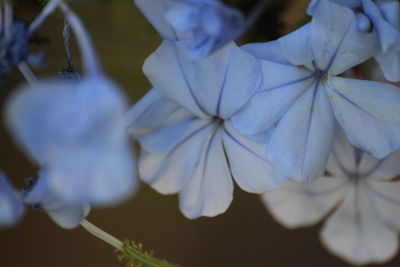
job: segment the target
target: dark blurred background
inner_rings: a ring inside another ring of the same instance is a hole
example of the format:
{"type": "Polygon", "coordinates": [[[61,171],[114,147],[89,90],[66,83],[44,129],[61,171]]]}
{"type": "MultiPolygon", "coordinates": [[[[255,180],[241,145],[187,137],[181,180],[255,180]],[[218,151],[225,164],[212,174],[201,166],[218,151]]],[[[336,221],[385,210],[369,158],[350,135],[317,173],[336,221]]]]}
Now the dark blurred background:
{"type": "MultiPolygon", "coordinates": [[[[90,213],[88,220],[121,239],[129,238],[142,243],[146,250],[154,251],[157,256],[183,266],[265,266],[278,267],[305,266],[344,267],[349,265],[329,254],[319,242],[318,231],[321,225],[314,227],[297,230],[287,230],[274,221],[264,208],[257,195],[246,193],[236,187],[234,200],[228,211],[224,214],[214,218],[204,218],[192,221],[187,219],[179,212],[177,196],[161,196],[143,183],[138,193],[129,201],[120,206],[108,209],[94,210],[90,213]]],[[[131,104],[135,103],[151,86],[141,70],[144,59],[153,52],[161,42],[160,38],[142,16],[131,0],[102,0],[72,5],[85,23],[93,39],[106,70],[125,90],[131,104]]],[[[73,230],[63,230],[51,221],[46,214],[29,210],[21,224],[11,230],[0,231],[0,267],[99,267],[126,266],[118,261],[112,248],[80,228],[73,230]]],[[[247,36],[247,40],[267,41],[276,38],[296,28],[307,20],[304,14],[308,0],[287,1],[276,1],[270,5],[259,22],[247,36]]],[[[45,51],[47,65],[34,72],[41,77],[50,77],[66,66],[62,43],[63,20],[59,13],[50,17],[34,37],[31,45],[32,51],[45,51]]],[[[24,186],[24,178],[36,175],[37,168],[14,145],[5,127],[0,125],[0,169],[4,171],[17,186],[24,186]]],[[[41,11],[42,5],[36,0],[20,0],[15,7],[15,16],[28,22],[41,11]]],[[[1,104],[19,83],[25,81],[19,73],[15,72],[0,90],[0,100],[1,104]]],[[[256,1],[246,0],[230,0],[246,11],[250,10],[256,1]]],[[[79,67],[79,54],[75,45],[72,45],[74,60],[79,67]]],[[[382,266],[400,266],[400,257],[382,266]]]]}

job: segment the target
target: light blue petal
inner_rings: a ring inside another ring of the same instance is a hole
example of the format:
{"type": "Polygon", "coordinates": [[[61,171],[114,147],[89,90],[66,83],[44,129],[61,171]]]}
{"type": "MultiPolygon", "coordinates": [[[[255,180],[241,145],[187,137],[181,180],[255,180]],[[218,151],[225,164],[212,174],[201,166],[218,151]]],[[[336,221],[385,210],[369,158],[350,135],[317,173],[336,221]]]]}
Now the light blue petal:
{"type": "Polygon", "coordinates": [[[328,157],[331,151],[335,130],[335,123],[329,99],[322,84],[317,83],[313,88],[304,93],[288,111],[279,123],[276,130],[270,140],[267,151],[270,161],[278,167],[282,173],[295,180],[310,180],[315,179],[323,175],[328,157]]]}
{"type": "Polygon", "coordinates": [[[192,177],[182,190],[180,194],[180,206],[181,210],[185,216],[191,219],[197,218],[201,216],[215,216],[226,211],[232,201],[233,195],[233,184],[228,165],[224,152],[221,139],[222,131],[215,128],[207,138],[206,144],[202,148],[200,159],[195,169],[192,177]]]}
{"type": "Polygon", "coordinates": [[[187,119],[194,116],[192,113],[182,108],[175,102],[163,96],[160,91],[161,90],[153,89],[130,108],[130,109],[125,115],[125,121],[128,128],[128,131],[133,137],[138,138],[153,131],[158,128],[168,124],[187,119]]]}
{"type": "Polygon", "coordinates": [[[396,50],[400,52],[400,31],[394,27],[388,22],[384,19],[383,15],[377,6],[370,0],[362,0],[364,11],[367,16],[373,21],[375,28],[379,36],[380,42],[380,49],[382,53],[386,53],[391,50],[396,50]]]}
{"type": "Polygon", "coordinates": [[[87,216],[90,209],[89,206],[83,205],[78,205],[72,206],[65,204],[53,202],[48,205],[43,203],[43,207],[52,220],[56,223],[61,227],[65,229],[72,229],[78,227],[83,220],[87,216]]]}
{"type": "Polygon", "coordinates": [[[375,56],[375,58],[379,64],[382,71],[386,79],[393,82],[400,81],[400,51],[390,51],[384,54],[382,52],[378,52],[375,56]]]}
{"type": "Polygon", "coordinates": [[[254,43],[248,44],[241,46],[241,50],[242,49],[254,55],[257,59],[268,60],[273,61],[285,64],[290,64],[286,57],[285,58],[285,54],[281,49],[279,42],[279,40],[274,40],[276,41],[272,41],[263,43],[254,43]]]}
{"type": "Polygon", "coordinates": [[[64,202],[62,197],[55,194],[56,192],[52,191],[50,187],[51,179],[51,175],[48,169],[42,169],[40,173],[40,177],[35,184],[27,194],[24,199],[25,202],[34,205],[38,205],[61,227],[67,229],[71,229],[77,227],[80,223],[87,215],[90,209],[89,205],[86,203],[79,203],[69,204],[64,202]]]}
{"type": "Polygon", "coordinates": [[[266,159],[266,142],[262,143],[253,141],[247,137],[239,133],[231,126],[229,122],[226,122],[224,131],[222,138],[224,146],[228,159],[229,159],[230,169],[235,180],[240,187],[247,192],[256,193],[262,193],[274,189],[288,180],[281,172],[266,159]]]}
{"type": "Polygon", "coordinates": [[[162,0],[135,0],[135,4],[141,11],[147,19],[159,33],[164,39],[171,40],[175,41],[179,39],[177,34],[168,22],[165,16],[166,12],[170,9],[180,4],[176,1],[162,0]]]}
{"type": "Polygon", "coordinates": [[[357,28],[356,17],[354,12],[349,8],[335,4],[330,1],[321,1],[316,8],[312,21],[311,38],[316,65],[320,70],[327,71],[334,75],[339,74],[360,63],[365,61],[369,58],[374,55],[378,48],[376,32],[365,33],[360,32],[357,28]]]}
{"type": "MultiPolygon", "coordinates": [[[[361,4],[361,0],[328,0],[330,1],[340,5],[345,6],[351,8],[355,8],[360,6],[361,4]]],[[[309,5],[307,10],[307,14],[309,15],[313,15],[316,8],[318,4],[321,0],[317,0],[312,0],[309,5]]],[[[322,1],[326,1],[324,0],[322,0],[322,1]]]]}
{"type": "Polygon", "coordinates": [[[4,174],[0,171],[0,228],[6,228],[11,227],[16,224],[20,221],[24,214],[24,207],[21,200],[15,190],[7,180],[4,174]]]}
{"type": "Polygon", "coordinates": [[[195,169],[199,162],[202,151],[207,144],[207,137],[210,136],[215,127],[215,126],[205,124],[184,139],[172,150],[168,153],[160,154],[151,154],[142,149],[139,165],[140,178],[145,182],[152,186],[154,189],[163,194],[173,194],[179,192],[193,175],[195,169]]]}
{"type": "Polygon", "coordinates": [[[189,118],[177,122],[169,124],[159,128],[154,131],[147,134],[139,138],[138,139],[143,149],[150,153],[155,154],[161,154],[166,153],[172,150],[184,140],[198,131],[207,126],[213,124],[212,120],[202,120],[193,118],[189,118]]]}
{"type": "Polygon", "coordinates": [[[394,256],[398,249],[398,234],[381,220],[374,200],[371,196],[370,192],[366,191],[362,184],[358,186],[348,188],[347,195],[345,199],[335,212],[326,221],[320,234],[321,241],[328,249],[331,253],[354,265],[365,265],[371,263],[382,263],[394,256]]]}
{"type": "Polygon", "coordinates": [[[232,122],[235,128],[243,134],[249,135],[253,135],[269,129],[279,120],[290,107],[312,84],[316,80],[312,77],[312,73],[304,69],[298,68],[294,66],[264,60],[261,61],[263,74],[263,84],[259,90],[245,107],[232,117],[232,122]]]}
{"type": "Polygon", "coordinates": [[[376,3],[378,6],[385,20],[389,23],[396,29],[400,30],[400,3],[397,1],[388,1],[382,0],[384,1],[379,1],[376,3]]]}
{"type": "Polygon", "coordinates": [[[279,39],[279,43],[282,51],[289,62],[295,65],[304,65],[312,61],[314,57],[312,49],[311,36],[311,23],[308,23],[295,31],[284,36],[279,39]]]}
{"type": "MultiPolygon", "coordinates": [[[[181,5],[170,9],[165,12],[164,19],[179,33],[183,33],[191,30],[198,26],[198,21],[195,17],[199,16],[199,9],[193,6],[189,5],[181,5]]],[[[158,1],[161,2],[160,0],[158,1]]]]}
{"type": "Polygon", "coordinates": [[[310,226],[319,222],[339,203],[343,197],[346,191],[348,185],[346,180],[323,176],[312,182],[302,182],[292,181],[283,185],[279,188],[273,191],[265,193],[262,197],[262,199],[269,211],[277,221],[286,227],[293,229],[296,228],[310,226]]]}
{"type": "Polygon", "coordinates": [[[387,181],[391,180],[400,175],[400,150],[396,150],[383,159],[378,159],[364,152],[362,160],[360,164],[360,171],[364,174],[369,174],[367,179],[374,180],[387,181]]]}
{"type": "Polygon", "coordinates": [[[262,80],[260,68],[258,61],[250,54],[241,50],[233,42],[203,60],[193,61],[184,55],[179,43],[173,43],[165,41],[161,47],[146,61],[144,68],[146,74],[155,87],[162,91],[165,96],[174,100],[201,118],[208,116],[218,116],[222,118],[228,118],[242,106],[247,102],[260,85],[262,80]]]}
{"type": "Polygon", "coordinates": [[[400,91],[398,87],[388,84],[370,81],[333,77],[328,84],[329,92],[333,106],[334,113],[336,118],[346,133],[351,143],[378,158],[385,157],[391,152],[400,147],[400,107],[398,103],[400,102],[400,91]]]}
{"type": "Polygon", "coordinates": [[[118,204],[128,198],[133,194],[137,184],[136,175],[136,161],[131,151],[128,139],[120,140],[108,147],[102,147],[96,142],[91,148],[89,144],[79,147],[72,147],[69,149],[65,149],[63,154],[55,157],[53,162],[49,163],[48,168],[50,178],[49,183],[50,191],[56,195],[64,202],[72,205],[86,202],[93,206],[109,206],[118,204]]]}

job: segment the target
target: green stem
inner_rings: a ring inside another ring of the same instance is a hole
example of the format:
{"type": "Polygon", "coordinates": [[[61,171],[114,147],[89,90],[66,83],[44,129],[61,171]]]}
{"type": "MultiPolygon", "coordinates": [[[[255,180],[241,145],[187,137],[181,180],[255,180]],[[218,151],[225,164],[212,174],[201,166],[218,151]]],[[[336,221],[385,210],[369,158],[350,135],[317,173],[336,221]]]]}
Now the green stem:
{"type": "Polygon", "coordinates": [[[165,261],[156,258],[149,253],[143,251],[142,246],[135,243],[131,241],[122,242],[116,238],[86,220],[81,221],[81,226],[90,233],[107,243],[114,247],[119,254],[120,252],[119,258],[126,261],[128,266],[153,267],[177,267],[177,265],[171,264],[165,261]]]}

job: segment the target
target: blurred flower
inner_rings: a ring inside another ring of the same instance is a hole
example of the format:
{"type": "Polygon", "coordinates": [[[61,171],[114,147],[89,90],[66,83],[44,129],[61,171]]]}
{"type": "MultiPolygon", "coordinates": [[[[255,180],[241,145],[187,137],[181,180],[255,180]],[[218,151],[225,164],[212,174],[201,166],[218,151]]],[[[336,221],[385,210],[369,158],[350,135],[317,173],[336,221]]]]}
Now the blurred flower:
{"type": "Polygon", "coordinates": [[[240,49],[232,42],[205,59],[196,61],[190,60],[182,49],[183,44],[179,42],[164,41],[157,51],[146,60],[144,71],[154,87],[148,94],[129,111],[127,118],[130,133],[137,138],[143,148],[139,166],[140,177],[162,194],[180,193],[180,208],[187,218],[196,218],[200,216],[214,216],[224,212],[232,201],[233,193],[232,176],[240,187],[246,191],[260,193],[274,188],[287,180],[263,157],[265,145],[251,140],[235,131],[231,125],[230,120],[250,98],[263,82],[259,63],[254,57],[240,49]]]}
{"type": "Polygon", "coordinates": [[[19,222],[24,213],[24,208],[21,200],[17,193],[7,180],[4,174],[0,171],[0,228],[5,228],[10,227],[14,225],[19,222]]]}
{"type": "Polygon", "coordinates": [[[77,81],[56,79],[38,83],[31,86],[23,86],[9,101],[7,108],[7,117],[10,128],[16,139],[28,153],[42,168],[41,176],[27,197],[27,202],[41,204],[45,202],[49,203],[48,199],[55,199],[55,203],[45,204],[57,206],[57,201],[71,207],[92,205],[97,206],[113,205],[129,197],[135,185],[134,161],[131,152],[127,134],[123,121],[123,117],[125,104],[116,85],[104,77],[99,76],[77,81]]]}
{"type": "Polygon", "coordinates": [[[270,212],[280,223],[287,227],[292,228],[307,226],[314,224],[331,214],[324,224],[320,237],[325,246],[334,254],[353,264],[361,265],[371,263],[381,263],[387,261],[396,254],[398,247],[398,233],[400,229],[400,182],[392,179],[400,174],[400,151],[396,151],[383,160],[376,159],[354,147],[348,141],[344,133],[340,131],[337,136],[333,149],[328,162],[327,169],[333,176],[324,176],[312,182],[291,182],[274,191],[263,195],[263,199],[270,212]]]}
{"type": "Polygon", "coordinates": [[[189,56],[194,59],[199,59],[207,56],[225,45],[230,41],[235,39],[241,32],[244,25],[244,19],[240,11],[231,7],[225,5],[218,0],[136,0],[135,3],[164,39],[174,41],[182,41],[184,49],[187,50],[189,56]]]}
{"type": "MultiPolygon", "coordinates": [[[[379,50],[375,53],[375,58],[378,62],[387,80],[395,82],[396,81],[400,81],[400,4],[398,0],[330,0],[330,1],[349,7],[353,8],[359,12],[362,7],[362,13],[357,13],[358,17],[359,31],[366,31],[375,30],[379,39],[379,50]]],[[[309,14],[313,14],[316,7],[321,0],[313,0],[309,7],[308,12],[309,14]]]]}
{"type": "Polygon", "coordinates": [[[380,159],[400,147],[400,89],[394,85],[370,81],[343,78],[336,76],[371,57],[377,49],[376,33],[363,33],[357,30],[355,13],[351,9],[326,1],[321,1],[316,9],[311,23],[276,41],[264,44],[250,44],[243,48],[261,59],[265,84],[254,96],[240,114],[232,118],[233,125],[240,133],[251,135],[257,134],[277,125],[268,143],[268,159],[286,175],[297,180],[309,180],[317,178],[322,175],[329,155],[334,137],[336,122],[340,124],[353,144],[380,159]]]}

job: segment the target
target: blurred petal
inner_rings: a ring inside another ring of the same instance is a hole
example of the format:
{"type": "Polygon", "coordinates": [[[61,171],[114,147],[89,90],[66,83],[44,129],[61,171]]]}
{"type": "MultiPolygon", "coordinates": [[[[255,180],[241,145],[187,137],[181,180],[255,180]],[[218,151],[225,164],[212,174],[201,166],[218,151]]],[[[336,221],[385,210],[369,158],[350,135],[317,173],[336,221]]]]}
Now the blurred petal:
{"type": "Polygon", "coordinates": [[[388,84],[370,81],[334,77],[327,83],[336,118],[346,133],[351,143],[378,158],[385,157],[391,152],[400,147],[400,104],[400,91],[398,87],[388,84]]]}
{"type": "Polygon", "coordinates": [[[151,185],[154,189],[163,194],[171,194],[179,192],[187,182],[193,175],[195,169],[199,162],[202,151],[207,144],[207,138],[213,131],[214,127],[207,124],[205,124],[190,135],[186,136],[175,148],[168,153],[162,154],[151,154],[145,151],[142,152],[139,164],[139,170],[141,179],[145,182],[151,185]]]}
{"type": "Polygon", "coordinates": [[[379,160],[373,157],[366,153],[364,153],[363,160],[361,161],[360,168],[364,173],[369,173],[368,178],[374,180],[390,180],[400,175],[400,150],[396,150],[383,159],[379,160]]]}
{"type": "Polygon", "coordinates": [[[372,181],[368,181],[369,191],[371,199],[375,206],[381,220],[384,225],[388,228],[396,231],[400,231],[400,182],[388,182],[372,181]]]}
{"type": "Polygon", "coordinates": [[[0,228],[6,228],[11,227],[19,222],[24,214],[24,207],[20,198],[15,190],[7,180],[4,174],[0,171],[0,228]]]}
{"type": "Polygon", "coordinates": [[[172,41],[178,40],[178,35],[171,26],[166,19],[165,15],[168,10],[178,5],[178,2],[174,1],[164,0],[135,0],[136,5],[147,19],[159,33],[163,38],[169,40],[174,40],[172,41]]]}
{"type": "Polygon", "coordinates": [[[297,182],[293,181],[285,184],[279,188],[273,191],[265,193],[262,197],[264,203],[275,219],[288,228],[294,228],[308,226],[317,223],[325,217],[340,201],[343,197],[346,190],[346,180],[327,177],[321,177],[314,181],[310,182],[297,182]]]}
{"type": "Polygon", "coordinates": [[[349,8],[324,0],[326,1],[320,1],[316,8],[312,21],[311,38],[315,61],[319,69],[325,71],[329,70],[331,74],[339,74],[360,63],[365,61],[369,58],[374,55],[378,47],[376,33],[362,33],[357,28],[356,17],[353,11],[349,8]]]}
{"type": "Polygon", "coordinates": [[[311,36],[311,23],[308,23],[295,31],[284,36],[279,39],[279,44],[287,60],[291,63],[295,65],[304,65],[312,61],[314,57],[312,49],[311,36]]]}
{"type": "Polygon", "coordinates": [[[398,241],[397,233],[391,229],[384,226],[380,218],[374,203],[366,192],[361,188],[355,186],[346,198],[344,202],[331,216],[326,222],[321,233],[321,239],[325,246],[334,254],[353,264],[361,265],[369,263],[382,263],[394,256],[398,248],[398,241]]]}
{"type": "Polygon", "coordinates": [[[227,209],[231,202],[233,197],[233,184],[228,166],[222,145],[221,135],[222,131],[214,128],[210,135],[207,136],[207,144],[203,146],[201,153],[200,159],[195,169],[192,177],[182,190],[180,194],[180,207],[185,216],[192,219],[202,216],[215,216],[222,213],[227,209]]]}
{"type": "Polygon", "coordinates": [[[70,204],[63,201],[63,198],[55,194],[55,192],[51,190],[50,186],[51,180],[51,175],[48,169],[43,169],[40,173],[40,178],[36,180],[36,182],[29,192],[27,194],[24,199],[25,202],[34,205],[38,205],[42,209],[61,227],[67,229],[71,229],[77,227],[84,218],[88,215],[90,208],[87,202],[70,204]]]}
{"type": "Polygon", "coordinates": [[[329,99],[322,84],[317,83],[314,88],[307,91],[299,98],[280,121],[268,145],[268,156],[271,162],[277,166],[284,174],[293,179],[298,180],[310,180],[318,178],[324,173],[327,160],[330,153],[335,131],[335,123],[329,99]]]}
{"type": "Polygon", "coordinates": [[[273,126],[305,91],[310,88],[315,81],[309,71],[289,65],[278,63],[272,61],[262,60],[262,68],[264,80],[261,87],[247,105],[236,114],[231,119],[235,128],[244,134],[251,135],[258,134],[259,132],[267,130],[273,126]]]}
{"type": "Polygon", "coordinates": [[[344,176],[344,177],[348,176],[356,170],[357,170],[357,164],[360,164],[360,162],[357,163],[357,157],[356,153],[358,153],[356,149],[349,141],[345,133],[341,127],[337,127],[334,141],[331,153],[328,160],[326,168],[332,174],[337,177],[344,176]]]}
{"type": "Polygon", "coordinates": [[[399,30],[394,27],[388,22],[384,19],[383,15],[378,7],[375,3],[370,0],[362,0],[364,12],[373,22],[375,28],[379,36],[380,42],[380,49],[384,54],[390,50],[400,50],[400,34],[399,30]]]}
{"type": "Polygon", "coordinates": [[[282,175],[271,163],[267,161],[265,156],[266,144],[253,141],[247,137],[237,132],[229,123],[225,123],[224,133],[222,137],[223,142],[226,153],[229,160],[230,169],[234,178],[237,183],[243,190],[254,193],[263,193],[269,190],[272,190],[288,180],[288,178],[282,175]]]}

